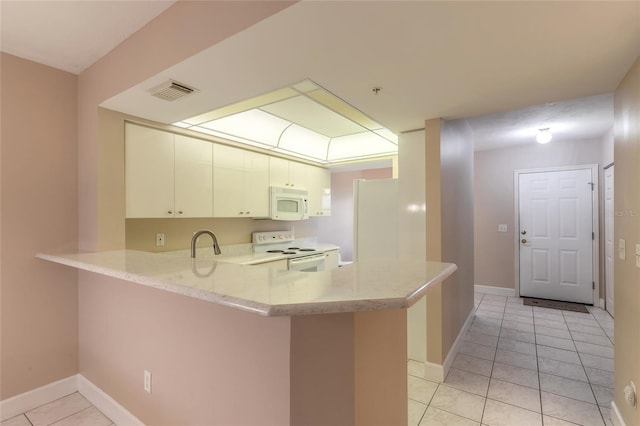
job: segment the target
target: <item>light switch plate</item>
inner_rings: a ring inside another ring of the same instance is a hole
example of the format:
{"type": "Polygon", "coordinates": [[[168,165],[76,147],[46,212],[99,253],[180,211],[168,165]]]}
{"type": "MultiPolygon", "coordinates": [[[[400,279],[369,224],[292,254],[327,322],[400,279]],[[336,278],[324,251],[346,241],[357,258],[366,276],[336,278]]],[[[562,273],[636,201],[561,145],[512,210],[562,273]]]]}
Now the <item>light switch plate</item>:
{"type": "Polygon", "coordinates": [[[624,239],[620,239],[619,241],[619,245],[618,249],[619,259],[624,260],[626,260],[626,243],[624,239]]]}
{"type": "Polygon", "coordinates": [[[498,232],[506,232],[508,231],[508,227],[507,224],[499,224],[498,227],[498,232]]]}

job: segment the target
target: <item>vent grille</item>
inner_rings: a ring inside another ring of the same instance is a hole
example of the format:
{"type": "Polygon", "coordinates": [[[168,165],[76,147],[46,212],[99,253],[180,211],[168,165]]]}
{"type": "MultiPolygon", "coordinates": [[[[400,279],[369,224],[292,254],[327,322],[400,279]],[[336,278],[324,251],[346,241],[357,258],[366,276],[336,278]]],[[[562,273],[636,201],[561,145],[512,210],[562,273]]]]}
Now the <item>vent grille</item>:
{"type": "Polygon", "coordinates": [[[168,101],[174,101],[183,97],[191,94],[197,90],[181,83],[176,82],[172,80],[170,80],[150,89],[151,94],[156,97],[168,101]]]}

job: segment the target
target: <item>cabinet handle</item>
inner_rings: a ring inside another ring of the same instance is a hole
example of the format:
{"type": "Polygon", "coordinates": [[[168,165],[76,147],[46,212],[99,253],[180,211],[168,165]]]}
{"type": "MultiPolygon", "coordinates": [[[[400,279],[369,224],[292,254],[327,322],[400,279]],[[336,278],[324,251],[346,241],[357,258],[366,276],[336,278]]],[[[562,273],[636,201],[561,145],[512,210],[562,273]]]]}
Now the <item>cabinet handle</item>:
{"type": "Polygon", "coordinates": [[[249,215],[250,213],[250,211],[245,212],[246,215],[249,215]]]}
{"type": "Polygon", "coordinates": [[[183,214],[183,211],[178,211],[179,214],[183,214]]]}
{"type": "Polygon", "coordinates": [[[239,212],[239,215],[243,215],[244,213],[243,212],[239,212]]]}
{"type": "Polygon", "coordinates": [[[173,214],[173,211],[172,210],[168,210],[167,214],[168,213],[169,214],[173,214]]]}

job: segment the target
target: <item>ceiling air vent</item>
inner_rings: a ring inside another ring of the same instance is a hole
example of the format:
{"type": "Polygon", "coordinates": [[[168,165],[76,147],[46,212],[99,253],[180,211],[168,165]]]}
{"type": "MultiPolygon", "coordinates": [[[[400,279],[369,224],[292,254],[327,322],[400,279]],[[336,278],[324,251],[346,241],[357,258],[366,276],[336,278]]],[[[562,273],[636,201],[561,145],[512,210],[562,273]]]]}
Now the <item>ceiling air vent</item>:
{"type": "Polygon", "coordinates": [[[192,93],[197,90],[181,83],[176,82],[172,80],[169,80],[151,89],[150,88],[151,95],[156,97],[168,101],[173,101],[183,97],[192,93]]]}

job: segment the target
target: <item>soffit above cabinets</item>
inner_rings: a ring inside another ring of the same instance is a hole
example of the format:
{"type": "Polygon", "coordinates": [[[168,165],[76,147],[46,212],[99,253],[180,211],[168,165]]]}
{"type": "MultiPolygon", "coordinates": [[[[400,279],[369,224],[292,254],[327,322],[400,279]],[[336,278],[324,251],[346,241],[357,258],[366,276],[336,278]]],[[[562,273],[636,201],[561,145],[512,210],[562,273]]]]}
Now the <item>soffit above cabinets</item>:
{"type": "Polygon", "coordinates": [[[246,144],[324,164],[397,154],[397,136],[382,125],[312,81],[308,79],[287,87],[186,119],[172,124],[177,126],[246,144]]]}

